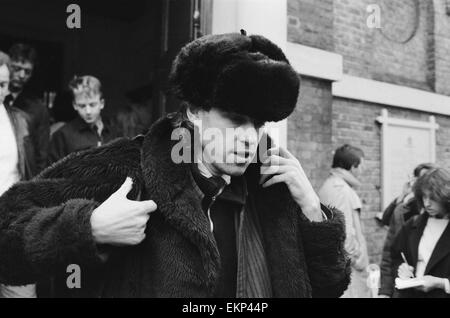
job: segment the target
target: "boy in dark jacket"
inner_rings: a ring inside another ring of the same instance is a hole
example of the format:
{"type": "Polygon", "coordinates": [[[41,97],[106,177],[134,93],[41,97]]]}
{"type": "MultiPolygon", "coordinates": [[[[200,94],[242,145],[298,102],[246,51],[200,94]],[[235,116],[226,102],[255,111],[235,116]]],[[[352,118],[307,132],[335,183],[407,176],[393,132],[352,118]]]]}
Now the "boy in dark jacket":
{"type": "Polygon", "coordinates": [[[69,88],[72,94],[73,100],[73,106],[78,115],[75,119],[64,125],[53,134],[51,139],[49,155],[49,163],[55,162],[73,152],[100,146],[109,142],[117,137],[109,123],[102,115],[102,111],[105,105],[105,101],[103,95],[101,82],[97,78],[88,75],[86,76],[75,76],[69,84],[69,88]]]}

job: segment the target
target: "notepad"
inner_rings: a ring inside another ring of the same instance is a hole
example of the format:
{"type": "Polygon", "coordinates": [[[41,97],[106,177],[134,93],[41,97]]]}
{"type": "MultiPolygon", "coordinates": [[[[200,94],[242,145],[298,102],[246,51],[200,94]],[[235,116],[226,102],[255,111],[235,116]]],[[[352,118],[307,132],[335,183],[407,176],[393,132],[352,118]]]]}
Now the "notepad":
{"type": "Polygon", "coordinates": [[[420,278],[404,279],[396,278],[395,281],[396,288],[399,289],[399,290],[412,288],[422,286],[425,284],[424,280],[420,278]]]}

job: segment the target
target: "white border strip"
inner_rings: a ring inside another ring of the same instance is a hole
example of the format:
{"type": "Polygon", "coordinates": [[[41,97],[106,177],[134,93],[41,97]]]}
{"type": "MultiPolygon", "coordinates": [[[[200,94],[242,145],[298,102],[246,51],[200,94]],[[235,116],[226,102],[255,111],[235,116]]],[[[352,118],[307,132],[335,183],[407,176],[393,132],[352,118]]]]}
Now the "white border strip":
{"type": "Polygon", "coordinates": [[[344,75],[342,81],[333,83],[333,96],[350,99],[363,101],[385,105],[389,106],[405,108],[430,113],[445,115],[450,116],[450,97],[417,89],[376,81],[352,76],[344,75]]]}
{"type": "Polygon", "coordinates": [[[286,55],[294,69],[300,74],[302,75],[334,81],[338,81],[342,79],[343,75],[343,59],[342,55],[294,43],[290,42],[287,42],[286,47],[286,55]]]}

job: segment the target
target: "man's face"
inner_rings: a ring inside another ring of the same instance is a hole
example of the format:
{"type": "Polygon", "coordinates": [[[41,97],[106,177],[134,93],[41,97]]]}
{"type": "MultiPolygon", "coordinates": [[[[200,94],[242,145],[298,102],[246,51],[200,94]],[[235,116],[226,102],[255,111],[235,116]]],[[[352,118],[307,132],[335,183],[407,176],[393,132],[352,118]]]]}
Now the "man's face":
{"type": "Polygon", "coordinates": [[[6,65],[2,65],[1,67],[0,65],[0,104],[3,104],[5,98],[9,93],[10,73],[6,65]]]}
{"type": "Polygon", "coordinates": [[[32,63],[28,61],[11,61],[10,91],[18,91],[22,90],[25,85],[30,79],[32,75],[34,67],[32,63]]]}
{"type": "Polygon", "coordinates": [[[364,170],[364,164],[365,166],[364,158],[361,158],[360,165],[359,163],[358,167],[353,166],[351,169],[351,173],[357,178],[362,175],[362,174],[364,170]]]}
{"type": "Polygon", "coordinates": [[[88,124],[93,124],[97,122],[100,118],[102,109],[104,108],[104,101],[99,94],[91,95],[90,96],[83,94],[78,94],[80,95],[75,95],[74,100],[73,106],[75,110],[84,121],[88,124]]]}
{"type": "Polygon", "coordinates": [[[252,161],[256,154],[260,136],[258,130],[261,124],[255,124],[250,118],[232,113],[227,113],[214,108],[209,111],[200,110],[194,114],[196,122],[201,123],[202,140],[201,138],[202,150],[202,160],[212,173],[217,175],[224,174],[232,176],[238,176],[244,174],[248,166],[252,161]]]}

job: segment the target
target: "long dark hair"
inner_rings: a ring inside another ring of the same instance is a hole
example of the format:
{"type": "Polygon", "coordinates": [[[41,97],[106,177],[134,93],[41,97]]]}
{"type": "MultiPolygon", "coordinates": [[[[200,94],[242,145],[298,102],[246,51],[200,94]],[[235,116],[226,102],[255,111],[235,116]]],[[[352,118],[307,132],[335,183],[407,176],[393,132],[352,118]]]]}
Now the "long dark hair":
{"type": "Polygon", "coordinates": [[[436,168],[429,171],[419,178],[416,182],[413,187],[413,191],[416,199],[420,207],[423,208],[423,199],[425,192],[430,193],[430,198],[435,201],[443,205],[444,208],[447,215],[450,215],[450,172],[445,169],[441,168],[436,168]]]}

